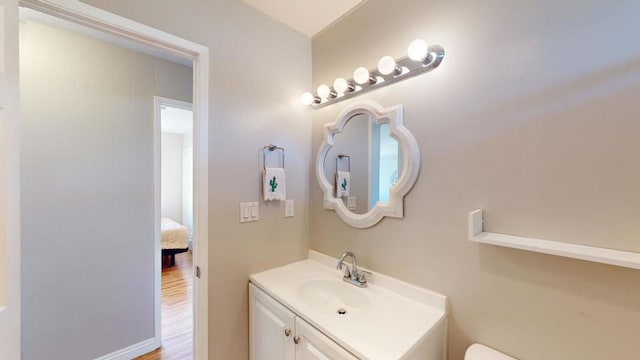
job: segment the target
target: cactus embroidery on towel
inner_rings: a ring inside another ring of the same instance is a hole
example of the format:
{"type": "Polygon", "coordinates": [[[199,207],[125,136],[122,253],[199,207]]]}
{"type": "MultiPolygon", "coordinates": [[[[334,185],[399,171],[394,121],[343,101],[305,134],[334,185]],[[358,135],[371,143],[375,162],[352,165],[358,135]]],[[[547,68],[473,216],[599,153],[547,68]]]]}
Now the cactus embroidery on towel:
{"type": "Polygon", "coordinates": [[[345,190],[346,192],[347,186],[347,182],[346,178],[344,179],[343,180],[343,184],[342,182],[341,186],[344,192],[345,190]]]}
{"type": "Polygon", "coordinates": [[[273,194],[278,186],[275,175],[269,182],[269,184],[271,188],[271,191],[273,194]]]}

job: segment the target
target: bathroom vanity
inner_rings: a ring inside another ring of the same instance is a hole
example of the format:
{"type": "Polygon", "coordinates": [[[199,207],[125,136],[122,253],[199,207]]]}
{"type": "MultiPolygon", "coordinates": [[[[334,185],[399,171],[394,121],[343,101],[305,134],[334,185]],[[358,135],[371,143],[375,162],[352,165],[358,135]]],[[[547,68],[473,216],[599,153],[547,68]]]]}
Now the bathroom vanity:
{"type": "Polygon", "coordinates": [[[361,288],[343,281],[343,273],[334,268],[338,260],[310,250],[309,259],[249,276],[250,278],[250,360],[276,359],[291,360],[330,359],[334,360],[353,359],[392,360],[442,360],[446,358],[447,311],[445,296],[429,291],[377,273],[369,276],[367,287],[361,288]]]}

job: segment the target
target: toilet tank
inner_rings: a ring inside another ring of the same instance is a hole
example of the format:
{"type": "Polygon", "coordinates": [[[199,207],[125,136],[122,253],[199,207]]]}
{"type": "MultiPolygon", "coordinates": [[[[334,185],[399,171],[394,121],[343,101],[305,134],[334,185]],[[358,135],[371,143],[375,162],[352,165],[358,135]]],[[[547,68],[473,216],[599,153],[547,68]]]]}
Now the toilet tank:
{"type": "Polygon", "coordinates": [[[518,360],[514,358],[490,348],[481,344],[472,344],[467,350],[465,354],[464,360],[518,360]]]}

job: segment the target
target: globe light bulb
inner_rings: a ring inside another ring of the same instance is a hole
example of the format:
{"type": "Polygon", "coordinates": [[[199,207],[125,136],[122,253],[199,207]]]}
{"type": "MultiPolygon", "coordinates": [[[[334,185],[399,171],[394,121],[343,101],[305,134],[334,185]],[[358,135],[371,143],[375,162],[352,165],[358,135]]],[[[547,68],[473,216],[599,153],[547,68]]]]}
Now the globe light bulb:
{"type": "Polygon", "coordinates": [[[383,75],[388,75],[393,73],[396,69],[396,62],[394,58],[390,56],[384,56],[379,60],[378,65],[378,71],[383,75]]]}
{"type": "Polygon", "coordinates": [[[333,84],[335,91],[341,94],[344,94],[347,90],[349,87],[349,85],[347,81],[343,78],[336,78],[333,84]]]}
{"type": "Polygon", "coordinates": [[[423,61],[427,58],[428,54],[428,45],[424,40],[420,39],[416,39],[409,45],[408,50],[408,54],[409,58],[415,61],[423,61]]]}
{"type": "Polygon", "coordinates": [[[312,104],[315,102],[315,98],[313,94],[309,92],[306,92],[301,95],[301,101],[303,105],[307,106],[312,104]]]}
{"type": "Polygon", "coordinates": [[[331,93],[331,89],[326,85],[322,84],[317,89],[317,93],[319,97],[323,100],[329,99],[328,98],[331,93]]]}
{"type": "Polygon", "coordinates": [[[353,75],[354,81],[358,84],[362,85],[368,83],[369,83],[370,77],[369,70],[364,67],[360,67],[355,70],[353,75]]]}

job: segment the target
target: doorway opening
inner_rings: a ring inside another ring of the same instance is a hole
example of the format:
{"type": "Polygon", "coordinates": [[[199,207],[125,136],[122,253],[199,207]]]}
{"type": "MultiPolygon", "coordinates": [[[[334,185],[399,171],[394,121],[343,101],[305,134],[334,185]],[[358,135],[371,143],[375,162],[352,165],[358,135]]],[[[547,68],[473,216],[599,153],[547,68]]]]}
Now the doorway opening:
{"type": "Polygon", "coordinates": [[[160,171],[156,168],[156,181],[160,180],[160,222],[161,234],[159,255],[157,245],[155,256],[161,256],[162,260],[160,297],[156,292],[156,309],[160,309],[160,314],[156,313],[156,321],[161,322],[162,347],[138,358],[139,360],[168,359],[192,359],[193,337],[193,236],[193,117],[192,104],[178,100],[155,96],[154,100],[156,159],[160,158],[160,171]]]}

